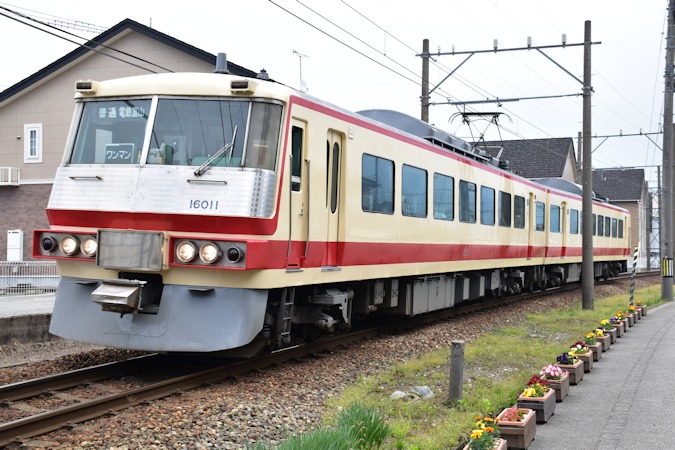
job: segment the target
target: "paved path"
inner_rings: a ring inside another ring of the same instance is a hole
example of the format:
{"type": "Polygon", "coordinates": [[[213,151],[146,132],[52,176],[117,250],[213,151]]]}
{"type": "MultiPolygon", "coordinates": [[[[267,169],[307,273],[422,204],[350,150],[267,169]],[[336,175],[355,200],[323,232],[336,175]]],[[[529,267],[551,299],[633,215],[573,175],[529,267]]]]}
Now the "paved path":
{"type": "Polygon", "coordinates": [[[651,308],[646,315],[632,327],[594,363],[591,373],[585,373],[583,379],[577,386],[571,386],[569,395],[561,403],[557,403],[555,413],[546,424],[538,424],[534,442],[530,445],[529,450],[610,449],[675,449],[675,304],[671,302],[651,308]]]}

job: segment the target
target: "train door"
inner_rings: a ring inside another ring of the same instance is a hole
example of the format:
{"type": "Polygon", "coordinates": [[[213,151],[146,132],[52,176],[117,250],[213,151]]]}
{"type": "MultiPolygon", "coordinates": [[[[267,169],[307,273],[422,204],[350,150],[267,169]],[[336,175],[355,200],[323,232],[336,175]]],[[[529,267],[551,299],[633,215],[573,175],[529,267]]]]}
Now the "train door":
{"type": "Polygon", "coordinates": [[[535,224],[535,219],[536,215],[535,212],[535,208],[534,193],[530,192],[528,202],[529,215],[527,223],[528,223],[528,238],[527,259],[531,259],[533,256],[533,252],[535,224]]]}
{"type": "Polygon", "coordinates": [[[326,244],[322,261],[322,266],[339,266],[338,255],[339,210],[342,149],[343,141],[341,133],[329,129],[327,137],[326,150],[326,212],[327,216],[326,237],[326,244]]]}
{"type": "Polygon", "coordinates": [[[309,208],[309,175],[306,145],[307,134],[306,123],[293,118],[292,123],[289,161],[290,165],[290,205],[289,236],[287,262],[287,269],[299,268],[303,266],[307,256],[309,244],[308,226],[310,213],[309,208]]]}

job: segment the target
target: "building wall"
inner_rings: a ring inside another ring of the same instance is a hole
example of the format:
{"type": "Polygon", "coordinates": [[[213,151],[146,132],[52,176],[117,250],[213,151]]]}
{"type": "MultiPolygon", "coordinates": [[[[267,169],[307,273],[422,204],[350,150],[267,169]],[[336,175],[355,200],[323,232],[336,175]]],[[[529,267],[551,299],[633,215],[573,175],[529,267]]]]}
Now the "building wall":
{"type": "Polygon", "coordinates": [[[0,187],[0,208],[2,219],[2,231],[0,235],[0,261],[7,260],[7,230],[23,229],[23,238],[24,260],[30,260],[32,252],[32,229],[48,228],[48,223],[45,211],[51,189],[51,184],[43,184],[41,185],[26,185],[18,187],[0,187]]]}
{"type": "MultiPolygon", "coordinates": [[[[56,170],[62,161],[65,145],[73,114],[75,81],[80,80],[103,80],[152,73],[143,69],[106,56],[106,53],[132,62],[137,65],[149,68],[155,72],[165,72],[165,70],[120,54],[109,49],[100,48],[104,54],[90,52],[59,71],[40,81],[0,105],[0,167],[11,167],[20,168],[21,186],[0,186],[0,260],[6,260],[7,230],[22,229],[24,233],[24,259],[29,259],[32,252],[32,229],[48,227],[45,210],[56,170]],[[24,162],[25,124],[41,124],[42,131],[41,162],[24,162]]],[[[106,45],[154,63],[174,72],[213,72],[214,66],[151,38],[128,29],[106,42],[106,45]]]]}

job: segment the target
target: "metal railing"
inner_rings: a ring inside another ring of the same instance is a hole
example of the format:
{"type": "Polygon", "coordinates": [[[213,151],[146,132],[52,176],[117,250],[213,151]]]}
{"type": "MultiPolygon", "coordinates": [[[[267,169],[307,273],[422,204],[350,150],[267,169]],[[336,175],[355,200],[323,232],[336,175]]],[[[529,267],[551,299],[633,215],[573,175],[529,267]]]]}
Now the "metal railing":
{"type": "Polygon", "coordinates": [[[57,273],[55,261],[0,261],[0,296],[7,295],[19,296],[36,294],[56,291],[60,277],[57,273]]]}

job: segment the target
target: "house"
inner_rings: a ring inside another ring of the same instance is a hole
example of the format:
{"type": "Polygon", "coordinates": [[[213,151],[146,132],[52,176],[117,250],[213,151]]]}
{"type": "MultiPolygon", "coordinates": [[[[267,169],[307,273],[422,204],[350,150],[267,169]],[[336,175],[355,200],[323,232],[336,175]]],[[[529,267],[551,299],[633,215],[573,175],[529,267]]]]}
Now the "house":
{"type": "Polygon", "coordinates": [[[647,217],[647,211],[651,210],[648,204],[648,186],[643,169],[629,168],[593,169],[592,185],[596,196],[605,198],[611,203],[626,209],[631,213],[631,243],[633,247],[640,245],[641,255],[638,266],[642,268],[646,267],[646,262],[649,236],[647,224],[651,222],[651,217],[647,217]]]}
{"type": "Polygon", "coordinates": [[[501,164],[516,174],[530,179],[543,178],[558,178],[575,183],[577,178],[577,169],[573,138],[551,138],[545,139],[515,140],[480,142],[476,144],[476,150],[486,149],[489,156],[498,158],[501,164]]]}
{"type": "MultiPolygon", "coordinates": [[[[0,212],[0,260],[10,259],[15,260],[32,259],[32,230],[49,227],[45,212],[56,169],[61,161],[74,107],[73,103],[75,80],[103,80],[159,72],[214,72],[216,56],[132,20],[126,19],[68,54],[0,93],[0,212]],[[11,249],[8,259],[8,243],[11,249]]],[[[256,73],[230,62],[227,69],[233,74],[256,77],[256,73]]]]}

